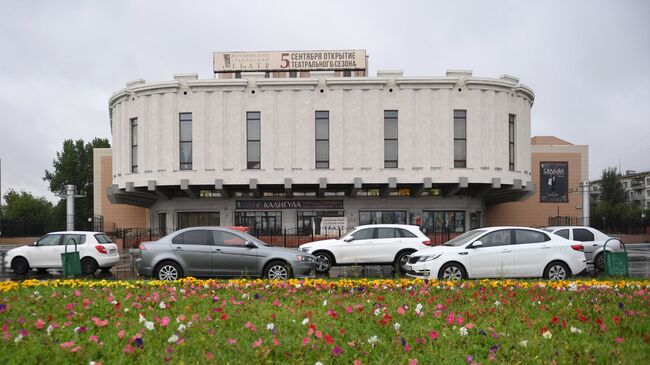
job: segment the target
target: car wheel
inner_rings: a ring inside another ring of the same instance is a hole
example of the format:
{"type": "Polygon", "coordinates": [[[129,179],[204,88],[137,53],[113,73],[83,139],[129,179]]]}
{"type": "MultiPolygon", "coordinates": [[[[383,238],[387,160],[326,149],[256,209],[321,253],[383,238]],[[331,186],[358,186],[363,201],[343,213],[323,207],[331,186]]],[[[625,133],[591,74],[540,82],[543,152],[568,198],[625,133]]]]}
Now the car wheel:
{"type": "Polygon", "coordinates": [[[281,261],[274,261],[268,264],[264,273],[264,278],[271,279],[285,280],[291,277],[290,270],[287,264],[281,261]]]}
{"type": "Polygon", "coordinates": [[[160,264],[159,265],[155,273],[155,277],[159,280],[172,281],[180,279],[182,276],[182,271],[179,265],[174,262],[168,261],[160,264]]]}
{"type": "Polygon", "coordinates": [[[329,254],[324,252],[320,252],[316,254],[315,253],[316,259],[315,271],[318,273],[328,273],[331,268],[333,260],[332,256],[329,254]]]}
{"type": "Polygon", "coordinates": [[[544,272],[544,278],[552,280],[563,280],[567,279],[570,275],[570,270],[567,265],[561,262],[557,261],[555,262],[551,262],[546,268],[544,272]]]}
{"type": "Polygon", "coordinates": [[[443,265],[440,270],[438,276],[439,279],[443,280],[458,281],[462,279],[466,278],[463,267],[457,263],[448,263],[443,265]]]}
{"type": "Polygon", "coordinates": [[[605,257],[604,253],[600,252],[595,258],[594,263],[594,267],[596,271],[604,271],[605,269],[605,257]]]}
{"type": "Polygon", "coordinates": [[[91,274],[95,273],[98,268],[98,264],[97,263],[93,258],[89,257],[84,257],[81,261],[81,270],[83,274],[91,274]]]}
{"type": "Polygon", "coordinates": [[[15,273],[19,275],[23,275],[27,273],[30,269],[28,261],[24,258],[22,257],[18,257],[13,259],[11,264],[11,268],[14,272],[15,273]]]}
{"type": "Polygon", "coordinates": [[[403,273],[405,272],[404,266],[408,263],[408,260],[410,256],[413,252],[408,251],[399,253],[395,259],[395,264],[399,271],[403,273]]]}

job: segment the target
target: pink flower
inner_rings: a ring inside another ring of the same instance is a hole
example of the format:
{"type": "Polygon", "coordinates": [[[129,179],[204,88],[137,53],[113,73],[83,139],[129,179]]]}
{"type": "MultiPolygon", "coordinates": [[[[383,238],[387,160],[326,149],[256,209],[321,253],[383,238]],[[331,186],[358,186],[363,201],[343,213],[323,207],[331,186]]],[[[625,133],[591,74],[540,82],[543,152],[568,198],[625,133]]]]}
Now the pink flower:
{"type": "Polygon", "coordinates": [[[79,346],[72,348],[70,351],[74,353],[80,351],[81,349],[81,347],[79,346]]]}
{"type": "Polygon", "coordinates": [[[253,349],[258,347],[263,343],[263,339],[261,338],[259,338],[252,346],[253,349]]]}
{"type": "Polygon", "coordinates": [[[135,346],[134,348],[131,344],[127,344],[123,349],[123,352],[126,353],[133,353],[135,350],[135,346]]]}
{"type": "Polygon", "coordinates": [[[473,323],[469,322],[471,323],[468,323],[465,327],[468,329],[472,329],[474,327],[473,323]]]}
{"type": "Polygon", "coordinates": [[[123,339],[125,335],[125,330],[120,330],[118,333],[118,337],[121,339],[123,339]]]}
{"type": "Polygon", "coordinates": [[[409,361],[409,365],[417,365],[418,361],[417,359],[410,359],[409,361]]]}
{"type": "Polygon", "coordinates": [[[454,324],[455,317],[453,312],[454,311],[450,312],[446,318],[446,323],[450,325],[454,324]]]}
{"type": "Polygon", "coordinates": [[[346,312],[349,313],[353,313],[353,308],[351,306],[347,306],[349,307],[346,307],[346,312]]]}
{"type": "Polygon", "coordinates": [[[624,338],[618,337],[616,337],[615,340],[616,343],[622,343],[624,342],[624,338]]]}
{"type": "Polygon", "coordinates": [[[233,345],[237,343],[237,340],[232,338],[228,338],[230,339],[227,339],[228,344],[233,345]]]}
{"type": "Polygon", "coordinates": [[[315,336],[316,338],[321,339],[323,336],[321,331],[319,330],[320,331],[316,331],[315,336]]]}
{"type": "Polygon", "coordinates": [[[429,332],[429,337],[433,340],[434,340],[438,339],[439,335],[435,330],[433,330],[429,332]]]}
{"type": "Polygon", "coordinates": [[[78,290],[75,290],[74,293],[75,296],[79,297],[81,294],[82,293],[78,290]]]}
{"type": "Polygon", "coordinates": [[[170,318],[166,316],[164,317],[163,317],[160,323],[163,327],[164,327],[168,326],[170,322],[170,318]]]}
{"type": "Polygon", "coordinates": [[[66,349],[71,347],[74,346],[75,342],[73,341],[68,341],[70,342],[65,342],[60,344],[60,348],[62,349],[66,349]]]}
{"type": "Polygon", "coordinates": [[[245,323],[245,328],[246,328],[254,332],[256,332],[256,326],[251,322],[249,321],[245,323]]]}
{"type": "Polygon", "coordinates": [[[332,350],[332,354],[334,357],[338,357],[342,352],[343,351],[340,346],[336,345],[332,350]]]}
{"type": "Polygon", "coordinates": [[[95,335],[93,335],[89,337],[89,342],[93,342],[98,343],[99,341],[98,337],[95,335]]]}
{"type": "Polygon", "coordinates": [[[90,300],[88,298],[84,298],[83,302],[82,303],[84,309],[87,309],[90,304],[90,300]]]}
{"type": "Polygon", "coordinates": [[[96,317],[92,317],[91,319],[97,327],[104,327],[108,325],[108,319],[104,320],[99,319],[101,318],[96,317]]]}
{"type": "Polygon", "coordinates": [[[206,352],[205,355],[206,360],[210,361],[211,360],[213,359],[213,355],[212,352],[206,352]]]}
{"type": "Polygon", "coordinates": [[[35,324],[35,327],[39,330],[43,329],[43,328],[45,324],[45,323],[42,319],[38,319],[35,324]]]}
{"type": "Polygon", "coordinates": [[[399,307],[397,310],[398,314],[403,315],[407,312],[406,311],[403,307],[399,307]]]}
{"type": "Polygon", "coordinates": [[[353,361],[353,365],[362,365],[362,361],[358,359],[356,359],[353,361]]]}
{"type": "Polygon", "coordinates": [[[310,341],[310,338],[306,337],[304,337],[302,341],[302,346],[306,346],[310,341]]]}

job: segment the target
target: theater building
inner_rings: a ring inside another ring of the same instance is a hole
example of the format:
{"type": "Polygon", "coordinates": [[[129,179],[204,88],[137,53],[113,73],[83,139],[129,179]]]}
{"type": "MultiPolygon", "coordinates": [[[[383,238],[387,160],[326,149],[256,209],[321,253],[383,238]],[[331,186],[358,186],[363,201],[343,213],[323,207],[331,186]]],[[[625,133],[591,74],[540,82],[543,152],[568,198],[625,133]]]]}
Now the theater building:
{"type": "Polygon", "coordinates": [[[180,74],[167,81],[147,82],[135,79],[108,99],[113,148],[95,150],[95,213],[104,217],[105,231],[141,224],[145,227],[171,230],[198,225],[244,225],[255,231],[303,233],[373,223],[408,223],[421,225],[427,232],[462,232],[485,225],[491,218],[485,215],[496,205],[528,199],[535,191],[531,162],[531,110],[534,100],[533,90],[512,76],[489,77],[475,76],[472,71],[450,70],[443,76],[407,76],[401,71],[380,71],[369,77],[365,50],[343,51],[232,52],[214,54],[214,79],[199,79],[196,74],[180,74]]]}

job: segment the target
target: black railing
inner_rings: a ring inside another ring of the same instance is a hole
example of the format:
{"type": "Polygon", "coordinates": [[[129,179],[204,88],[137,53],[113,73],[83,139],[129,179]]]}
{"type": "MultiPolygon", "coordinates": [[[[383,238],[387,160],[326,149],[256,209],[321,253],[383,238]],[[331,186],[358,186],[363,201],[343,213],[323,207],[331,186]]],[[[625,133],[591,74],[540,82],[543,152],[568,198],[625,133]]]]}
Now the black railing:
{"type": "Polygon", "coordinates": [[[153,229],[143,228],[121,228],[108,233],[116,242],[121,243],[122,247],[127,249],[132,248],[137,248],[141,242],[148,241],[154,241],[173,232],[171,229],[161,229],[157,228],[153,229]]]}
{"type": "Polygon", "coordinates": [[[315,235],[313,231],[307,232],[294,227],[295,228],[290,228],[269,230],[257,229],[251,230],[249,229],[248,233],[261,240],[272,245],[287,247],[296,247],[302,244],[320,240],[340,238],[346,232],[342,229],[338,229],[328,230],[315,235]]]}
{"type": "Polygon", "coordinates": [[[551,217],[548,217],[548,226],[579,226],[583,225],[582,219],[581,217],[563,216],[555,216],[551,217]]]}

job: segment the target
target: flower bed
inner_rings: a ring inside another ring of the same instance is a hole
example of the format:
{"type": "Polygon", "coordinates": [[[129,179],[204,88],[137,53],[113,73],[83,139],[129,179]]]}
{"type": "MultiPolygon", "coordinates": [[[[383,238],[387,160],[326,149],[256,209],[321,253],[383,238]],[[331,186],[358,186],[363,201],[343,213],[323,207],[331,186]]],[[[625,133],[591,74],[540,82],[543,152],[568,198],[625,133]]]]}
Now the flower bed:
{"type": "Polygon", "coordinates": [[[496,363],[645,363],[650,352],[650,281],[568,281],[562,282],[504,281],[426,282],[419,280],[290,280],[286,282],[257,280],[198,280],[190,278],[174,283],[151,281],[44,281],[0,282],[0,364],[63,363],[193,363],[373,364],[496,363]]]}

